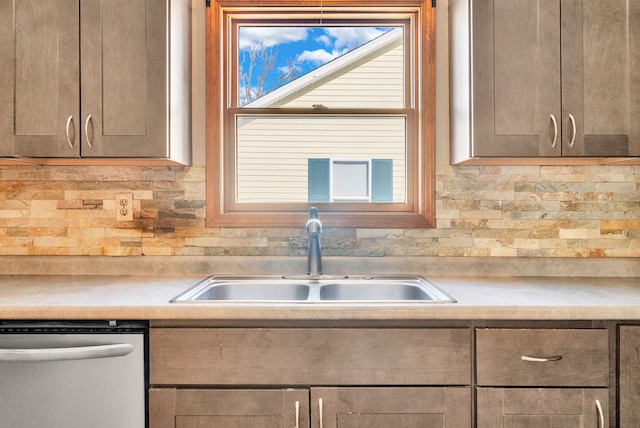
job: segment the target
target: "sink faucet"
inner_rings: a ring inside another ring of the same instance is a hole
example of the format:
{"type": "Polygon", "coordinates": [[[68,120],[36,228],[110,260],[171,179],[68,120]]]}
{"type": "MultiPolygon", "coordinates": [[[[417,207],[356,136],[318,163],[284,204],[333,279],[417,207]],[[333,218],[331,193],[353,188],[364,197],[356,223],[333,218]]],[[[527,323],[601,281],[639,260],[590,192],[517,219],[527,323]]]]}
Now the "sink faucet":
{"type": "Polygon", "coordinates": [[[316,276],[322,275],[322,256],[321,243],[322,225],[319,219],[317,208],[311,206],[309,214],[309,218],[306,224],[306,232],[308,236],[308,270],[307,275],[316,276]]]}

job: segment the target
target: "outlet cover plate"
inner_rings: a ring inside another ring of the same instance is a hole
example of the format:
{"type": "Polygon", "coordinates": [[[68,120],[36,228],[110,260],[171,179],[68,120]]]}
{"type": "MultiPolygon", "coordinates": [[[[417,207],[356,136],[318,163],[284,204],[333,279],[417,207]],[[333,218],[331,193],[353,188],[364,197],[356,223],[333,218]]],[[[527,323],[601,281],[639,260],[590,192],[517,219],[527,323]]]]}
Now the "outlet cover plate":
{"type": "Polygon", "coordinates": [[[127,193],[125,194],[120,194],[116,195],[115,201],[116,219],[118,221],[133,221],[133,199],[131,193],[127,193]]]}

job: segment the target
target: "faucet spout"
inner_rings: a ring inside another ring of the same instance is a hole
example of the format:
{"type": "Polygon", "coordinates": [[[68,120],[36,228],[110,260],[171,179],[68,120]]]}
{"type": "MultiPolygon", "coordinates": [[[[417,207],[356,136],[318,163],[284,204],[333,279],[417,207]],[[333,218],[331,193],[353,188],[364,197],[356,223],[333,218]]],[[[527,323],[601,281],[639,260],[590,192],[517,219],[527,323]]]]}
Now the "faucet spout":
{"type": "Polygon", "coordinates": [[[322,225],[319,219],[317,208],[311,206],[309,214],[309,218],[306,224],[306,232],[308,236],[308,244],[307,248],[308,252],[308,267],[307,274],[311,276],[319,276],[323,274],[322,269],[322,250],[321,245],[322,225]]]}

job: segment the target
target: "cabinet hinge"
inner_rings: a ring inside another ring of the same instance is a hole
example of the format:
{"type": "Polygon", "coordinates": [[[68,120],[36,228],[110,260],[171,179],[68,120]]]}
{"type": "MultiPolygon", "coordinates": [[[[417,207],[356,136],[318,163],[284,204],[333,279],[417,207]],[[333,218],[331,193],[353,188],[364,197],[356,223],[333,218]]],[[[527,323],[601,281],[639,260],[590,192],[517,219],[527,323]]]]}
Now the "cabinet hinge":
{"type": "Polygon", "coordinates": [[[205,2],[206,8],[210,8],[211,2],[210,4],[210,0],[205,0],[205,2]]]}
{"type": "Polygon", "coordinates": [[[436,8],[436,4],[437,0],[432,0],[432,8],[436,8]]]}

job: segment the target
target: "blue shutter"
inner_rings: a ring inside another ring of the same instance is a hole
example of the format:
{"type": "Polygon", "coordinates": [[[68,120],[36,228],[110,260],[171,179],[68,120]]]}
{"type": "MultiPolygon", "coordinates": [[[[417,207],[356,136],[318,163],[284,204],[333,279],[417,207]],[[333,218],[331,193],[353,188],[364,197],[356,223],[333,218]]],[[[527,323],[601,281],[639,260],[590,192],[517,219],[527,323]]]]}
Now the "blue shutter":
{"type": "Polygon", "coordinates": [[[393,163],[392,159],[372,159],[372,202],[393,202],[393,163]]]}
{"type": "Polygon", "coordinates": [[[308,161],[308,202],[329,202],[330,198],[330,178],[329,174],[330,168],[330,160],[327,158],[310,158],[308,161]]]}

